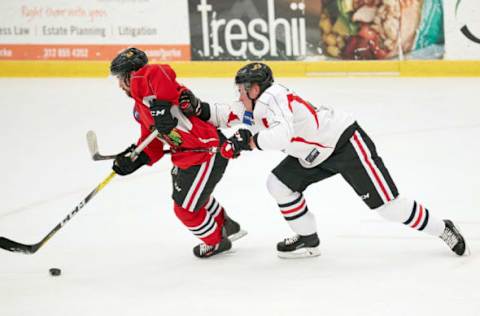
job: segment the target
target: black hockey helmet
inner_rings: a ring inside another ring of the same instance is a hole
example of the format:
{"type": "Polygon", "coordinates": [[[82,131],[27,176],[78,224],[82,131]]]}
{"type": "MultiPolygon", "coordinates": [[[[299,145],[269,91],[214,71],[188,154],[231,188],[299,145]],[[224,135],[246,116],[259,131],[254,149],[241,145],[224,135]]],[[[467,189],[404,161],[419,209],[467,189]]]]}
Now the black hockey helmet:
{"type": "Polygon", "coordinates": [[[117,76],[124,77],[132,72],[137,70],[143,67],[148,63],[148,59],[146,54],[142,51],[133,47],[131,47],[124,50],[117,55],[112,61],[110,67],[110,71],[112,75],[117,76]]]}
{"type": "Polygon", "coordinates": [[[258,62],[254,62],[246,65],[241,68],[237,73],[235,77],[235,84],[246,84],[245,87],[248,91],[251,84],[256,83],[260,86],[261,92],[271,86],[274,81],[272,71],[269,66],[263,63],[258,62]]]}

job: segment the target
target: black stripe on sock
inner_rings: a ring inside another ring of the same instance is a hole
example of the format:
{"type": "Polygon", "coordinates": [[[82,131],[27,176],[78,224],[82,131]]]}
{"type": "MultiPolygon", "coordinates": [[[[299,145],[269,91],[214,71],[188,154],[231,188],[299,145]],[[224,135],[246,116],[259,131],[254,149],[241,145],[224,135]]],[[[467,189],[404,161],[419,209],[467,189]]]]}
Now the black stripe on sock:
{"type": "Polygon", "coordinates": [[[215,198],[212,197],[209,202],[211,203],[207,203],[205,207],[207,209],[211,208],[216,202],[215,198]]]}
{"type": "Polygon", "coordinates": [[[291,202],[283,204],[279,204],[277,205],[281,208],[285,208],[288,207],[297,203],[302,199],[303,195],[301,193],[300,196],[295,200],[291,202]]]}
{"type": "Polygon", "coordinates": [[[416,213],[417,205],[416,201],[414,201],[414,203],[412,211],[410,217],[406,220],[408,221],[403,222],[403,224],[407,225],[411,223],[414,218],[416,213]]]}
{"type": "Polygon", "coordinates": [[[205,227],[213,225],[212,223],[211,225],[213,218],[213,217],[208,214],[207,214],[209,217],[208,221],[205,224],[198,228],[194,229],[189,229],[195,234],[197,234],[197,232],[202,231],[205,227]]]}
{"type": "Polygon", "coordinates": [[[285,220],[289,221],[294,220],[304,215],[308,212],[308,207],[305,207],[305,210],[302,212],[296,215],[289,217],[285,217],[284,215],[285,220]]]}
{"type": "Polygon", "coordinates": [[[425,212],[426,212],[424,221],[422,225],[418,230],[421,231],[425,228],[428,223],[429,217],[429,213],[428,209],[425,208],[425,212]]]}
{"type": "Polygon", "coordinates": [[[217,209],[221,208],[220,204],[218,203],[216,203],[217,207],[213,208],[209,208],[208,210],[211,215],[213,216],[213,214],[214,214],[219,210],[217,209]]]}
{"type": "Polygon", "coordinates": [[[194,235],[197,236],[207,235],[211,233],[212,229],[216,228],[215,227],[216,222],[214,221],[210,223],[212,224],[207,227],[209,228],[202,230],[204,231],[193,232],[194,235]]]}

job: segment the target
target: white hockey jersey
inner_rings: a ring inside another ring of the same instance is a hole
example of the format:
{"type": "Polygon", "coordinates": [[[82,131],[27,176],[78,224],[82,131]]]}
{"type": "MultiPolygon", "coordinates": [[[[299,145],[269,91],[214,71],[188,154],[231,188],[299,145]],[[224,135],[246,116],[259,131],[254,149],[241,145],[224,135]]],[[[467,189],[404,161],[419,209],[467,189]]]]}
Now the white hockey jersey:
{"type": "MultiPolygon", "coordinates": [[[[331,155],[341,135],[345,129],[355,122],[353,117],[347,113],[335,111],[327,106],[315,107],[282,85],[275,83],[266,89],[256,101],[253,113],[253,118],[250,129],[254,135],[258,132],[257,143],[261,150],[279,150],[298,159],[302,165],[307,168],[317,166],[331,155]]],[[[249,123],[252,113],[246,111],[242,103],[238,102],[229,105],[216,103],[210,106],[211,114],[209,121],[217,127],[230,127],[244,123],[249,123]]]]}

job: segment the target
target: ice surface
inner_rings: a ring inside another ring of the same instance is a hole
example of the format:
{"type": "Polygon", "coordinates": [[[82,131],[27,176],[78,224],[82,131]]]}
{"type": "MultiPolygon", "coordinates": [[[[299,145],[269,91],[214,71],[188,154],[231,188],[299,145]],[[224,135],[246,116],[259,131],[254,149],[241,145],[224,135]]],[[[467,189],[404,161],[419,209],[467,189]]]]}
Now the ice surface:
{"type": "MultiPolygon", "coordinates": [[[[467,237],[472,253],[470,257],[457,257],[438,239],[383,220],[365,206],[348,185],[338,176],[312,186],[305,193],[310,210],[316,215],[321,239],[322,256],[313,259],[283,260],[276,257],[275,243],[291,234],[264,186],[268,173],[282,158],[282,153],[251,152],[232,162],[215,194],[231,215],[249,231],[249,235],[234,243],[235,252],[207,260],[195,259],[191,249],[198,242],[177,220],[172,209],[168,158],[127,178],[117,177],[40,250],[31,256],[0,251],[0,316],[38,315],[117,315],[363,315],[480,315],[480,210],[479,199],[480,79],[324,78],[278,79],[315,104],[328,104],[355,114],[363,128],[372,136],[401,193],[425,204],[434,216],[454,219],[467,237]],[[53,279],[48,272],[51,267],[62,268],[62,276],[53,279]]],[[[131,102],[119,89],[113,79],[0,79],[0,123],[1,165],[0,235],[25,243],[37,242],[85,197],[110,171],[110,162],[94,162],[90,159],[85,138],[86,131],[96,130],[101,152],[107,154],[118,152],[137,139],[138,129],[131,113],[131,102]]],[[[230,101],[236,94],[231,79],[181,79],[204,100],[230,101]]]]}

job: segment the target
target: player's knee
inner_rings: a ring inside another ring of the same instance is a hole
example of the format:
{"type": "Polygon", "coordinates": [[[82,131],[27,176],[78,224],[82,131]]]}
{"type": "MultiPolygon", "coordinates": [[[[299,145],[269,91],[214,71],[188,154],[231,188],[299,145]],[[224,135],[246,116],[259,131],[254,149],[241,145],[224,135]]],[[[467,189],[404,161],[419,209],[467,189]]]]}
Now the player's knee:
{"type": "Polygon", "coordinates": [[[388,220],[393,221],[398,221],[403,219],[404,215],[404,211],[409,208],[408,200],[398,195],[396,198],[386,203],[375,209],[378,213],[381,216],[388,220]]]}
{"type": "Polygon", "coordinates": [[[195,215],[194,214],[194,213],[187,210],[180,205],[174,202],[174,211],[177,217],[178,218],[183,221],[183,220],[187,220],[195,215]]]}
{"type": "Polygon", "coordinates": [[[295,193],[284,184],[272,173],[271,172],[267,180],[267,188],[270,194],[277,200],[281,200],[294,194],[295,193]]]}

